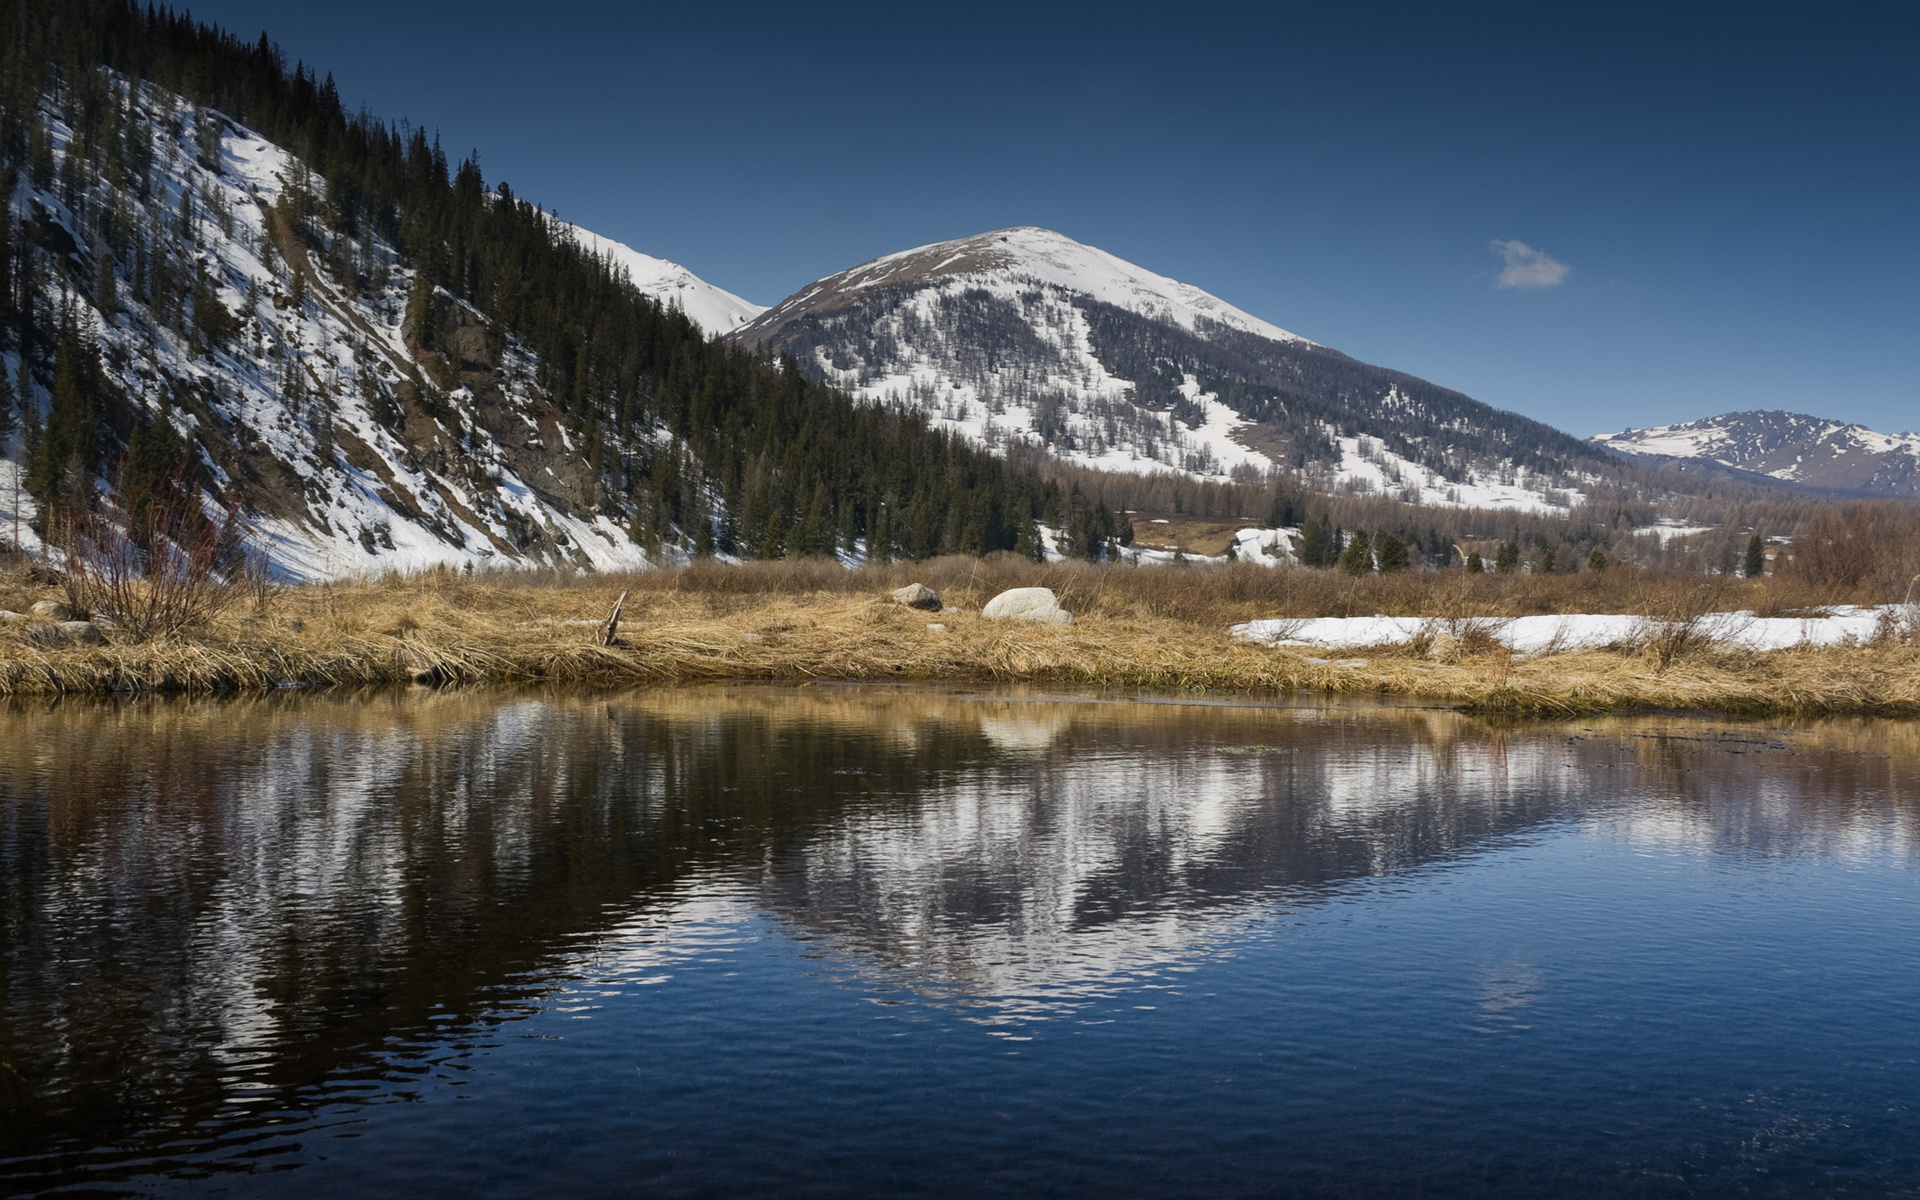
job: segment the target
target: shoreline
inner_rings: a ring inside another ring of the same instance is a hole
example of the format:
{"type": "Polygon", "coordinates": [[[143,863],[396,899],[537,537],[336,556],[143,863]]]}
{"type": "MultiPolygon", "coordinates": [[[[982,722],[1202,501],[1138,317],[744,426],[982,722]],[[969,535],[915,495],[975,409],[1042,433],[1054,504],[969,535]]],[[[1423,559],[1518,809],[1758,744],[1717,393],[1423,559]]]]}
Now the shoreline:
{"type": "Polygon", "coordinates": [[[294,589],[276,596],[260,616],[229,616],[190,636],[133,644],[61,647],[37,646],[24,625],[0,632],[0,696],[215,695],[342,687],[527,685],[613,687],[740,682],[881,682],[1016,683],[1275,696],[1307,691],[1334,696],[1384,695],[1441,704],[1472,713],[1543,717],[1646,711],[1695,711],[1737,716],[1920,716],[1920,649],[1894,641],[1759,651],[1706,643],[1666,660],[1641,649],[1581,649],[1527,656],[1496,646],[1443,653],[1403,645],[1316,651],[1249,644],[1218,625],[1147,613],[1084,615],[1071,627],[988,621],[974,611],[919,612],[869,594],[821,593],[800,596],[662,592],[630,599],[615,646],[597,644],[611,600],[605,585],[520,590],[456,582],[431,587],[399,582],[294,589]]]}

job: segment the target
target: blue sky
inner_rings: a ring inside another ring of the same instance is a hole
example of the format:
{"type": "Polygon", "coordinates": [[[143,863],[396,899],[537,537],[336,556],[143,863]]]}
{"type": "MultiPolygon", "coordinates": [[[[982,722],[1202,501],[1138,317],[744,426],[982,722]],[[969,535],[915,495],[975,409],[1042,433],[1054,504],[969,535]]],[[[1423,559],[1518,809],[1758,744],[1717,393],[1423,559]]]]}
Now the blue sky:
{"type": "Polygon", "coordinates": [[[1252,313],[1371,362],[1400,368],[1583,435],[1746,408],[1788,408],[1898,430],[1920,428],[1920,70],[1920,7],[1910,5],[1332,5],[741,5],[263,0],[202,0],[192,11],[251,38],[264,28],[294,56],[333,73],[347,101],[437,130],[452,154],[477,147],[487,179],[760,303],[773,303],[813,279],[891,250],[1014,224],[1040,224],[1213,292],[1252,313]]]}

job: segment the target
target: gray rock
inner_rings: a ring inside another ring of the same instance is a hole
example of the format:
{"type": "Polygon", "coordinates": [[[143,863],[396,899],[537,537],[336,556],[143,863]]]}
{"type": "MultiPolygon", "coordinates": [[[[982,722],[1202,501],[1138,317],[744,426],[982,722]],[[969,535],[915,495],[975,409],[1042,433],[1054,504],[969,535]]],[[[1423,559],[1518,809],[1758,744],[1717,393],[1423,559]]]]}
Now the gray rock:
{"type": "Polygon", "coordinates": [[[26,615],[12,610],[0,610],[0,623],[11,624],[22,622],[28,619],[26,615]]]}
{"type": "Polygon", "coordinates": [[[59,623],[73,620],[74,615],[70,607],[63,602],[51,600],[43,600],[34,603],[29,610],[31,616],[42,620],[59,623]]]}
{"type": "Polygon", "coordinates": [[[54,626],[69,643],[77,645],[99,645],[105,642],[104,636],[99,628],[89,621],[61,621],[54,626]]]}
{"type": "Polygon", "coordinates": [[[1037,587],[1011,589],[996,596],[982,609],[982,617],[993,620],[1011,620],[1037,623],[1070,625],[1074,623],[1072,615],[1061,608],[1055,595],[1050,589],[1037,587]]]}
{"type": "Polygon", "coordinates": [[[942,601],[938,594],[921,583],[916,582],[890,592],[892,601],[919,610],[937,612],[942,609],[942,601]]]}

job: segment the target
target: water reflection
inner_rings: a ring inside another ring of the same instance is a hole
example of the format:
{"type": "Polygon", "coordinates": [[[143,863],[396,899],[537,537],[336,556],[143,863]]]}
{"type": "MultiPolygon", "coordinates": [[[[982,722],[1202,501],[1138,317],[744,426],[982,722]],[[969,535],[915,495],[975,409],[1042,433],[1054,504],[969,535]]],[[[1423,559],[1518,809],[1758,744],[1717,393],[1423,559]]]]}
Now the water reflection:
{"type": "MultiPolygon", "coordinates": [[[[746,921],[770,917],[853,987],[938,1005],[1009,1037],[1231,952],[1246,926],[1376,881],[1443,869],[1565,821],[1623,841],[1742,855],[1911,860],[1920,744],[1912,727],[1855,721],[1781,727],[1624,720],[1502,728],[1443,711],[1373,707],[1267,708],[858,688],[731,688],[591,698],[412,695],[14,707],[0,721],[0,1155],[15,1186],[250,1166],[342,1101],[459,1084],[468,1056],[516,1016],[670,978],[679,965],[738,946],[746,921]]],[[[1484,963],[1477,978],[1478,1019],[1486,1030],[1525,1029],[1549,984],[1532,964],[1484,963]]]]}

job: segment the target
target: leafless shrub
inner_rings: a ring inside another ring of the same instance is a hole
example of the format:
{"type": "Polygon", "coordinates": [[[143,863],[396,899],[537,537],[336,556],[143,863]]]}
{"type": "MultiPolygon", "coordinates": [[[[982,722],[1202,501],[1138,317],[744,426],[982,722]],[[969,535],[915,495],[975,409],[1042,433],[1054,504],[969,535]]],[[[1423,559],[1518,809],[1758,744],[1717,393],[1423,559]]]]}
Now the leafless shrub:
{"type": "Polygon", "coordinates": [[[1677,660],[1723,641],[1738,632],[1725,620],[1710,619],[1726,609],[1730,588],[1708,581],[1689,586],[1650,586],[1641,607],[1641,631],[1637,639],[1639,651],[1654,662],[1656,671],[1665,672],[1677,660]]]}
{"type": "Polygon", "coordinates": [[[136,536],[116,509],[77,498],[54,522],[52,542],[65,567],[62,582],[70,606],[78,612],[111,617],[116,640],[143,641],[207,624],[236,601],[244,589],[244,571],[233,567],[233,523],[209,520],[196,496],[184,487],[166,489],[154,497],[136,536]]]}
{"type": "Polygon", "coordinates": [[[239,582],[251,602],[253,612],[257,615],[265,612],[272,600],[282,589],[280,584],[273,578],[270,561],[264,552],[250,548],[244,551],[241,561],[239,582]]]}

